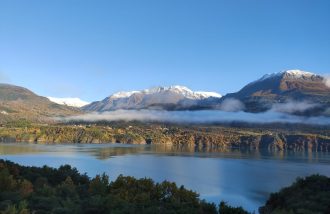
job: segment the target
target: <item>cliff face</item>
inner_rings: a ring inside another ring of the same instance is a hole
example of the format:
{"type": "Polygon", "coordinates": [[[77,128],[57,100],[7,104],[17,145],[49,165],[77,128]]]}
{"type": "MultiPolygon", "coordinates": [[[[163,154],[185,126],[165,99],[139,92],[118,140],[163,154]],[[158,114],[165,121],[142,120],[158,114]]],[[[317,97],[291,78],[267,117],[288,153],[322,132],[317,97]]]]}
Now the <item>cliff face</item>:
{"type": "Polygon", "coordinates": [[[210,148],[243,148],[260,149],[283,150],[307,150],[330,151],[330,137],[323,134],[275,131],[246,130],[220,127],[206,128],[196,128],[176,127],[168,128],[159,126],[133,127],[119,128],[105,127],[59,126],[39,126],[41,127],[17,128],[0,128],[0,142],[25,142],[48,143],[113,143],[136,144],[160,144],[183,145],[195,146],[201,148],[207,147],[210,148]]]}

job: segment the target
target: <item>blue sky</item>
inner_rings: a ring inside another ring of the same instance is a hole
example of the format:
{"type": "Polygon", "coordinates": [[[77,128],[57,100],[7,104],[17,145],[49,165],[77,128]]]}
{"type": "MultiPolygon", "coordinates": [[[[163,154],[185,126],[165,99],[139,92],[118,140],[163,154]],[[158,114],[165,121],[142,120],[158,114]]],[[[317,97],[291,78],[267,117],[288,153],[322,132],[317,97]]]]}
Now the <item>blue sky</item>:
{"type": "Polygon", "coordinates": [[[79,97],[88,101],[99,100],[116,91],[142,89],[154,86],[179,84],[187,86],[194,90],[216,91],[222,94],[237,91],[247,83],[256,79],[266,73],[276,72],[288,69],[301,69],[321,74],[330,73],[330,0],[215,0],[119,0],[115,1],[79,0],[19,1],[15,0],[0,0],[0,81],[24,86],[41,95],[60,97],[79,97]]]}

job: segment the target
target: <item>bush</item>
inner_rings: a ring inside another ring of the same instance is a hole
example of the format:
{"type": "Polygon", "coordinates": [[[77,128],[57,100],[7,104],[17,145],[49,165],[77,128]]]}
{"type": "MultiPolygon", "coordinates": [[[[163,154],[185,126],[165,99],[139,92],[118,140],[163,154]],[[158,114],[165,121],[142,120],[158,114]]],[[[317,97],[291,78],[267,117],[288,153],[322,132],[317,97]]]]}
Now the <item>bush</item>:
{"type": "Polygon", "coordinates": [[[284,188],[277,193],[273,193],[268,200],[265,205],[259,209],[260,214],[281,213],[330,213],[330,179],[324,176],[318,175],[313,175],[305,178],[298,178],[295,183],[290,186],[291,187],[284,188]]]}

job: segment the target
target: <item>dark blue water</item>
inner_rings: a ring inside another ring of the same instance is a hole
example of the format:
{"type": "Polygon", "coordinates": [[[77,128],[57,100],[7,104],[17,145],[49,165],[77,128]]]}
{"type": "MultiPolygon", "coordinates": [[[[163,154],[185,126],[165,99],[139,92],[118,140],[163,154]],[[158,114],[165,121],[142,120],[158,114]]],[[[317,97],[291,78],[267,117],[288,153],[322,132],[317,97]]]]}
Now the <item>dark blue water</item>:
{"type": "Polygon", "coordinates": [[[147,145],[123,145],[119,144],[87,145],[48,145],[22,144],[0,144],[0,158],[10,160],[24,165],[37,166],[47,165],[55,167],[65,164],[69,164],[75,167],[82,173],[86,172],[90,177],[104,172],[108,174],[112,180],[121,174],[140,178],[149,177],[159,182],[166,180],[172,181],[198,192],[203,199],[217,203],[221,200],[227,201],[230,205],[241,206],[250,211],[257,211],[258,207],[264,204],[270,193],[277,191],[281,188],[290,185],[299,176],[305,176],[317,173],[330,176],[330,153],[304,152],[281,152],[237,150],[200,150],[193,148],[147,145]]]}

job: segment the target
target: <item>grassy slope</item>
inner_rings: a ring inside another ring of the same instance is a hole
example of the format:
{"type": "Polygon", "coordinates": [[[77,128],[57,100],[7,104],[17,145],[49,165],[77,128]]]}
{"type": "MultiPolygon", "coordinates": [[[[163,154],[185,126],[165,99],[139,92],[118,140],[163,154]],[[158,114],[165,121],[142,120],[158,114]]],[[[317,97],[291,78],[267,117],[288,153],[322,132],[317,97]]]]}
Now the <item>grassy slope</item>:
{"type": "Polygon", "coordinates": [[[61,105],[51,102],[47,98],[39,96],[35,94],[27,89],[21,87],[5,84],[0,84],[0,123],[4,123],[21,119],[25,119],[30,121],[39,122],[52,122],[55,116],[57,117],[80,114],[80,110],[76,108],[61,105]]]}

